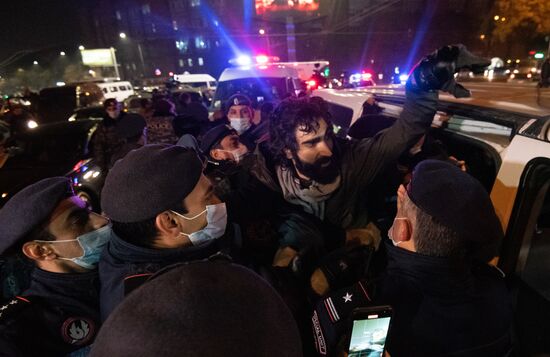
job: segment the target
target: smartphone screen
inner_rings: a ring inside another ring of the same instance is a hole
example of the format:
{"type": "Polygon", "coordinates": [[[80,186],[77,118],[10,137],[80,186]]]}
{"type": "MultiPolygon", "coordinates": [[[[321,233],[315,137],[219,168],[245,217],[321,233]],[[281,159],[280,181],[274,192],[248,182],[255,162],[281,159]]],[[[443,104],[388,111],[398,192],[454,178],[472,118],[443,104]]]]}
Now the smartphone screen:
{"type": "Polygon", "coordinates": [[[367,309],[354,314],[353,324],[352,328],[348,353],[349,357],[383,357],[387,337],[390,326],[391,316],[391,308],[387,307],[383,307],[377,311],[376,309],[367,309]]]}

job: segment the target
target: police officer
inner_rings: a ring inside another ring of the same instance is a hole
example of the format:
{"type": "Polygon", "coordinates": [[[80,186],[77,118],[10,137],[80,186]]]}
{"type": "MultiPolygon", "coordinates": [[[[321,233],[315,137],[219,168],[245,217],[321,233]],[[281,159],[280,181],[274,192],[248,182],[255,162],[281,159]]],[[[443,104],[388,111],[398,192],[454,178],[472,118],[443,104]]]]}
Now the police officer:
{"type": "Polygon", "coordinates": [[[125,295],[145,281],[147,277],[163,267],[174,263],[206,258],[221,251],[228,253],[233,252],[234,225],[227,225],[227,212],[225,204],[214,194],[212,184],[203,174],[203,165],[196,152],[179,146],[158,144],[144,146],[127,154],[122,160],[117,161],[109,173],[102,191],[101,204],[103,209],[113,222],[113,234],[99,265],[101,284],[101,315],[104,320],[123,299],[125,295]]]}
{"type": "Polygon", "coordinates": [[[84,202],[74,194],[70,180],[62,177],[45,179],[27,187],[11,198],[0,212],[0,253],[6,256],[23,255],[33,266],[30,287],[20,295],[0,305],[0,351],[11,356],[61,356],[82,348],[92,343],[99,326],[99,281],[96,267],[100,254],[110,235],[110,226],[107,219],[88,210],[84,202]]]}
{"type": "Polygon", "coordinates": [[[252,101],[246,96],[242,94],[235,94],[228,99],[224,106],[225,113],[228,119],[230,126],[235,129],[244,144],[251,150],[255,148],[257,139],[262,135],[256,132],[256,126],[254,122],[254,118],[255,112],[252,106],[252,101]]]}

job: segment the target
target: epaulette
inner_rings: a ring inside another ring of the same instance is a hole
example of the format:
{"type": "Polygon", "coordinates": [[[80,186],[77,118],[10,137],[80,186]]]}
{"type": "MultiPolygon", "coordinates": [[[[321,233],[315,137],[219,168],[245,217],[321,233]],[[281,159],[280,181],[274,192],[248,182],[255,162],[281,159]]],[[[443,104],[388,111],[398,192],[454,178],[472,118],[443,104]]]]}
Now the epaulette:
{"type": "Polygon", "coordinates": [[[29,299],[25,297],[16,296],[10,300],[5,302],[0,305],[0,323],[6,321],[11,318],[13,318],[24,309],[29,307],[31,303],[29,299]]]}

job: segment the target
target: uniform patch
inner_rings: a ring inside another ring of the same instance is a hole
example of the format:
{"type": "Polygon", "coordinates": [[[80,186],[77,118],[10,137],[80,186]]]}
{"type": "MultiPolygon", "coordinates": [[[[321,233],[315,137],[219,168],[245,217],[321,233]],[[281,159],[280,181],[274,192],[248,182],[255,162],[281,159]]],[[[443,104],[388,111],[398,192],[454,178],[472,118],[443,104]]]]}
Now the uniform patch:
{"type": "Polygon", "coordinates": [[[327,348],[322,330],[317,313],[315,310],[312,319],[313,332],[315,337],[315,346],[317,350],[320,355],[327,355],[327,348]]]}
{"type": "Polygon", "coordinates": [[[72,345],[80,346],[89,343],[94,335],[95,331],[95,325],[93,321],[89,319],[80,317],[71,317],[64,321],[61,329],[63,339],[68,343],[72,345]]]}

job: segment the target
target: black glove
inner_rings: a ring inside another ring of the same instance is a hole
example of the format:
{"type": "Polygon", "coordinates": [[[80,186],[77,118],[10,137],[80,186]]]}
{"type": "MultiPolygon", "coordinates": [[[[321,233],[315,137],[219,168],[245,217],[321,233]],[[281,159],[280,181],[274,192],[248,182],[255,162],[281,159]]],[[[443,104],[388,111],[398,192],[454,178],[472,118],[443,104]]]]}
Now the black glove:
{"type": "Polygon", "coordinates": [[[469,97],[471,93],[465,88],[456,82],[453,74],[464,68],[468,68],[477,71],[489,65],[490,61],[481,57],[478,57],[469,52],[464,45],[451,45],[440,48],[417,63],[408,79],[407,85],[407,89],[413,90],[430,91],[441,90],[449,93],[455,96],[456,98],[469,97]]]}

